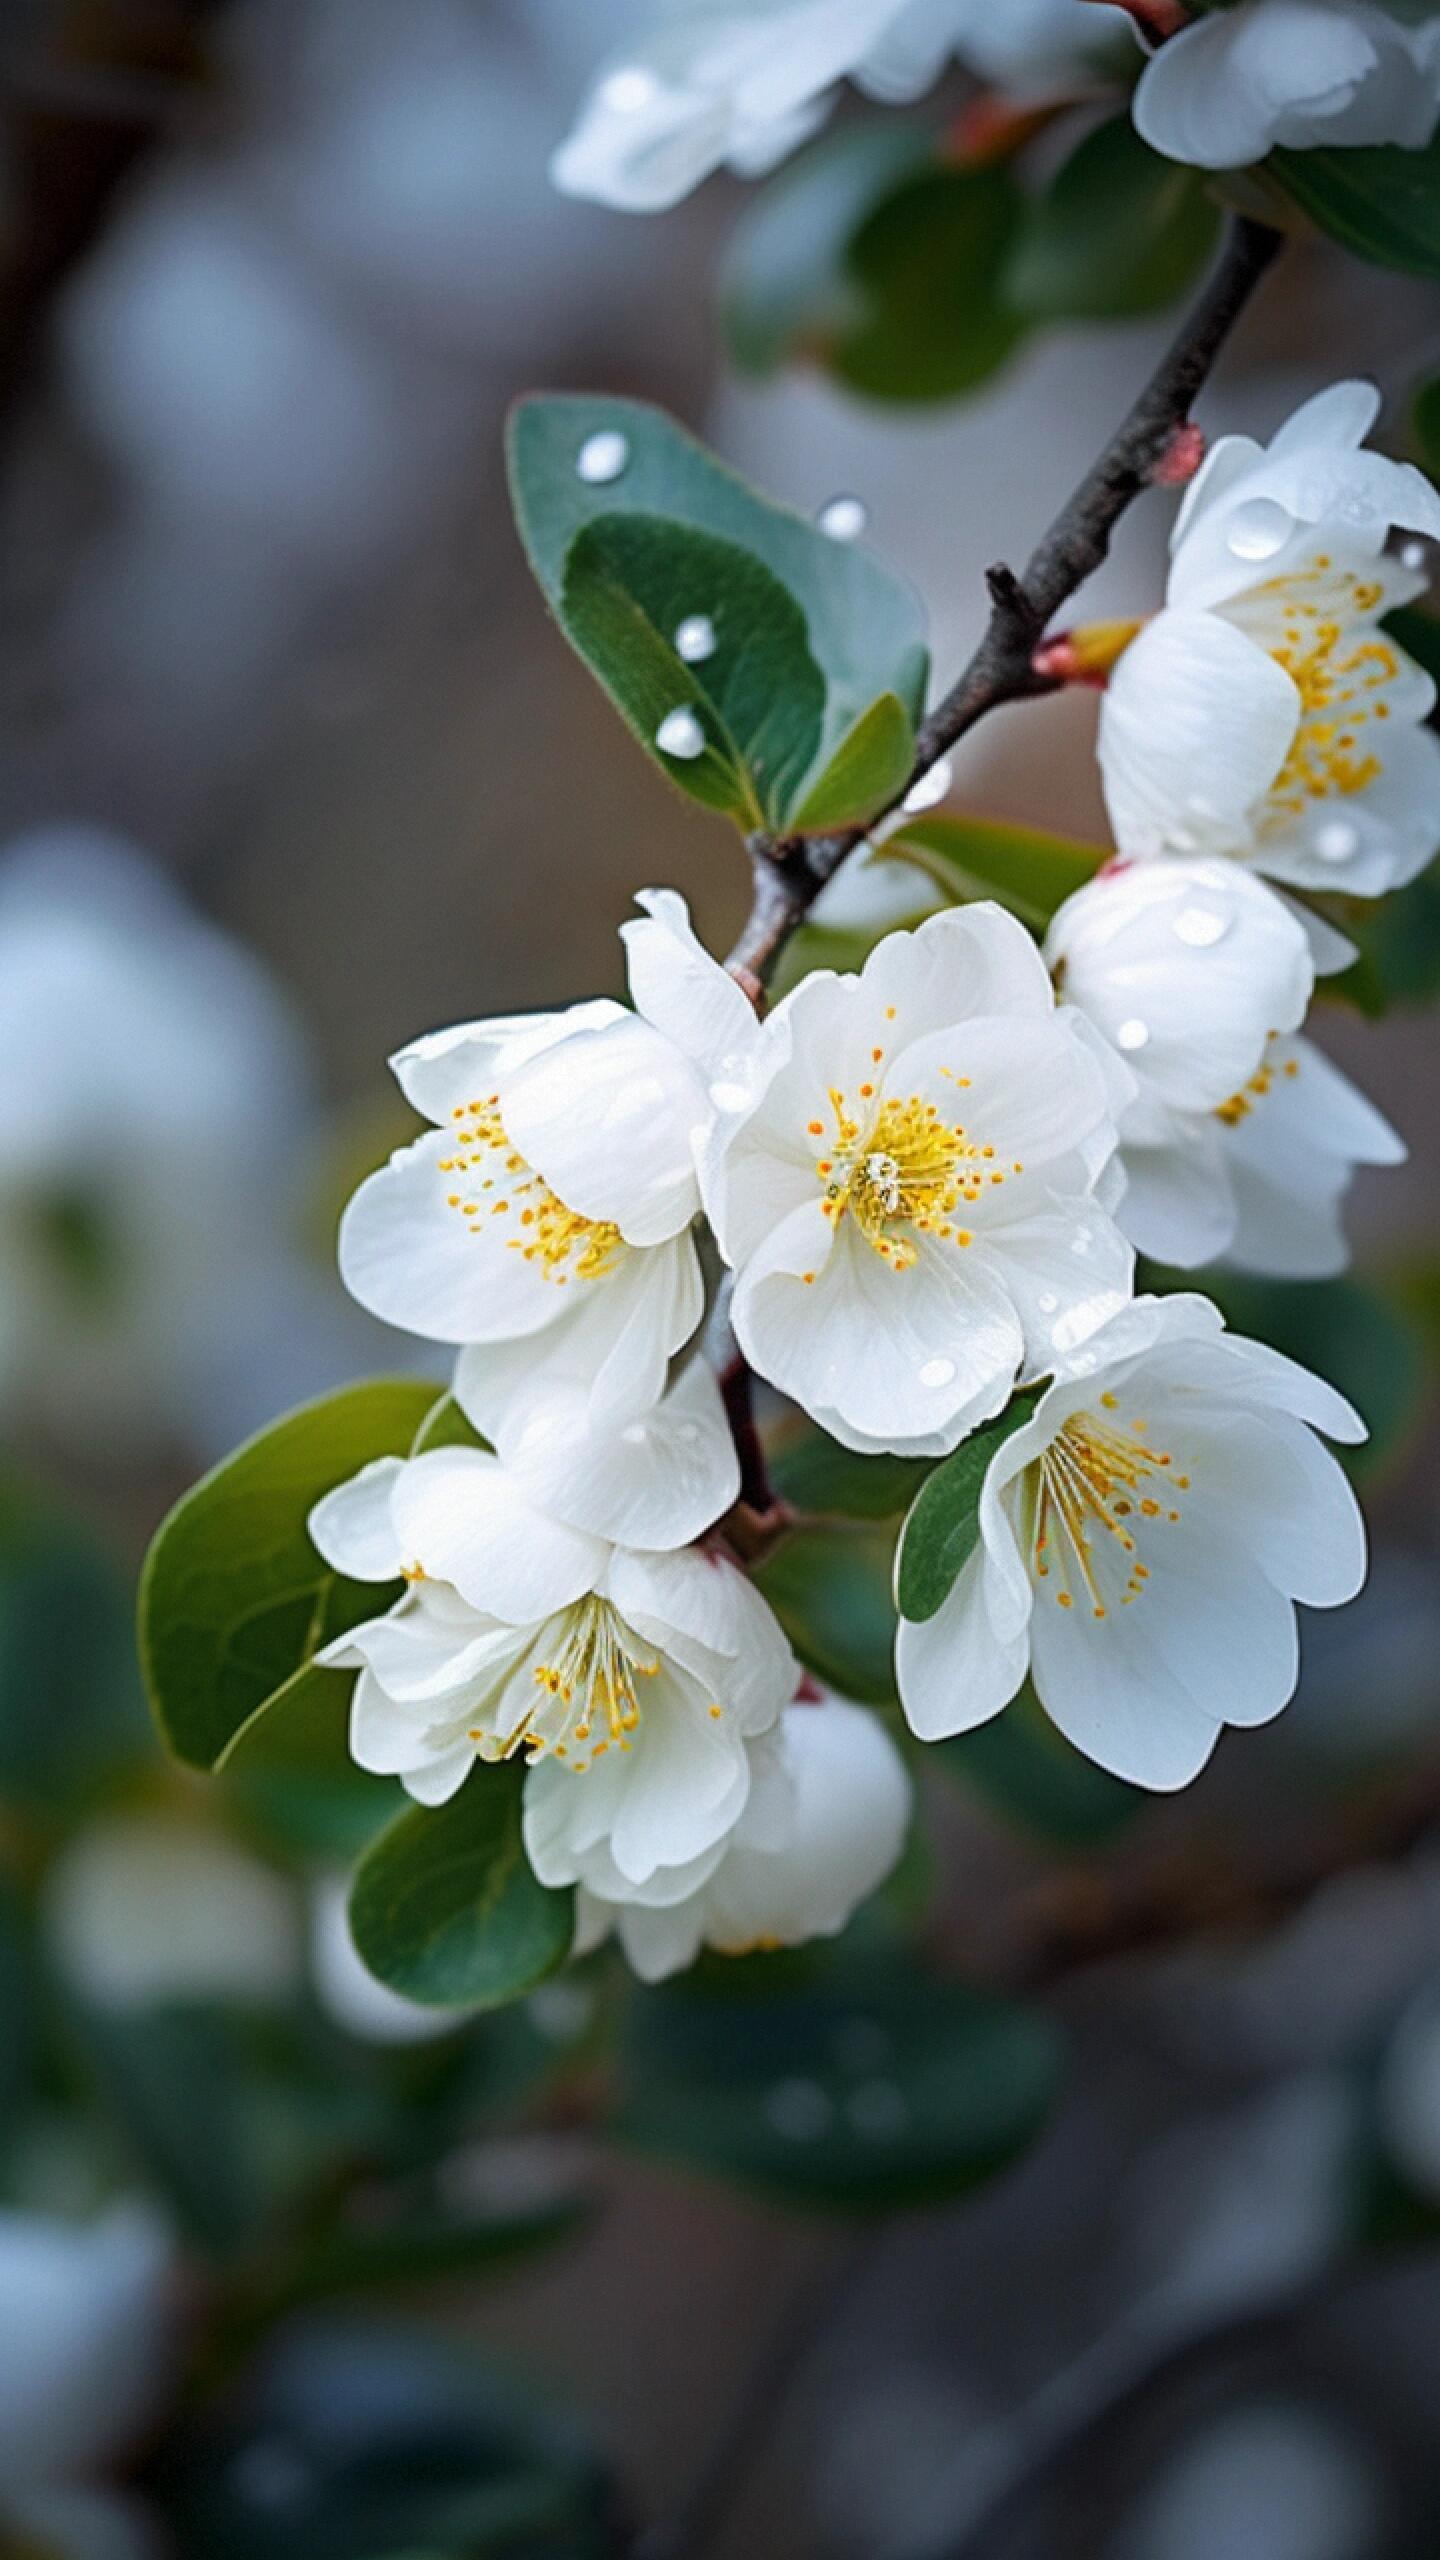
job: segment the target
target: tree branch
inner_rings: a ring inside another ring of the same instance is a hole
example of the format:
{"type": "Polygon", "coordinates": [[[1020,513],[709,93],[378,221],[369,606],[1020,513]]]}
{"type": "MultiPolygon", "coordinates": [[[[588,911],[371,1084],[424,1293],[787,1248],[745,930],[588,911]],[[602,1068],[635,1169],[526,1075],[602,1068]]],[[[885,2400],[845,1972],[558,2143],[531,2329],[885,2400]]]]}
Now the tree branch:
{"type": "MultiPolygon", "coordinates": [[[[1052,616],[1105,559],[1116,523],[1144,488],[1151,485],[1234,323],[1281,245],[1281,234],[1242,217],[1233,224],[1220,262],[1186,323],[1111,440],[1044,534],[1020,577],[1002,563],[986,572],[993,606],[986,631],[966,670],[921,724],[913,770],[882,816],[990,709],[1057,689],[1057,679],[1036,672],[1033,652],[1052,616]]],[[[823,837],[776,842],[760,834],[749,840],[754,876],[751,911],[726,964],[757,1002],[769,967],[826,882],[870,829],[854,827],[823,837]]]]}

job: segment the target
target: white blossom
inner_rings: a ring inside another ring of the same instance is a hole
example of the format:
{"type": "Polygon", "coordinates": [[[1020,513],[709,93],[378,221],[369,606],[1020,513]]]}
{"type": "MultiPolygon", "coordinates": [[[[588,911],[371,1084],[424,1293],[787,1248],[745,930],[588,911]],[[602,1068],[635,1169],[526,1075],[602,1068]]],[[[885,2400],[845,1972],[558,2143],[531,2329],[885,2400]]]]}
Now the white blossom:
{"type": "Polygon", "coordinates": [[[924,1623],[900,1623],[896,1677],[911,1726],[927,1740],[970,1729],[999,1712],[1031,1674],[1040,1702],[1061,1733],[1102,1767],[1142,1787],[1168,1791],[1188,1783],[1208,1760],[1223,1724],[1259,1725],[1285,1707],[1299,1674],[1295,1602],[1332,1607],[1354,1596],[1365,1575],[1364,1523],[1343,1471],[1314,1434],[1351,1442],[1365,1436],[1358,1415],[1330,1386],[1267,1346],[1226,1334],[1217,1310],[1200,1296],[1136,1299],[1058,1369],[1031,1417],[1004,1441],[986,1471],[979,1511],[980,1539],[939,1612],[924,1623]]]}
{"type": "Polygon", "coordinates": [[[904,1843],[913,1792],[903,1760],[878,1716],[839,1698],[798,1701],[748,1746],[752,1777],[747,1807],[728,1838],[686,1870],[656,1875],[647,1894],[610,1900],[582,1889],[577,1910],[577,1950],[583,1951],[614,1929],[634,1970],[654,1982],[690,1965],[705,1945],[733,1955],[835,1935],[894,1867],[904,1843]]]}
{"type": "Polygon", "coordinates": [[[1132,104],[1135,126],[1151,147],[1178,161],[1215,170],[1261,161],[1275,145],[1293,149],[1381,144],[1418,148],[1430,141],[1440,109],[1440,24],[1408,22],[1374,0],[1240,0],[1201,14],[1157,49],[1142,72],[1132,104]]]}
{"type": "Polygon", "coordinates": [[[722,164],[751,175],[772,167],[825,120],[838,83],[848,78],[880,100],[899,103],[922,95],[957,51],[982,77],[1024,87],[1075,74],[1121,15],[1093,0],[1007,0],[1002,10],[987,0],[677,0],[602,70],[551,167],[561,190],[636,212],[671,206],[722,164]]]}
{"type": "Polygon", "coordinates": [[[714,1382],[697,1364],[649,1417],[610,1430],[611,1468],[598,1455],[602,1436],[591,1423],[591,1449],[580,1449],[569,1516],[545,1508],[497,1456],[461,1447],[375,1463],[315,1507],[310,1531],[325,1560],[356,1580],[407,1579],[407,1593],[388,1615],[355,1626],[318,1658],[356,1670],[350,1745],[359,1766],[399,1777],[417,1802],[446,1802],[480,1761],[522,1756],[527,1765],[525,1831],[530,1859],[545,1882],[590,1881],[615,1893],[705,1853],[734,1825],[750,1792],[746,1740],[772,1723],[794,1689],[794,1662],[766,1603],[730,1562],[686,1543],[713,1502],[734,1498],[735,1467],[714,1382]],[[582,1523],[644,1514],[651,1545],[628,1545],[582,1523]]]}
{"type": "MultiPolygon", "coordinates": [[[[701,1277],[691,1227],[699,1207],[693,1148],[714,1112],[706,1077],[754,1041],[754,1018],[742,991],[700,948],[674,892],[642,894],[646,915],[625,928],[635,1013],[604,998],[557,1012],[472,1022],[420,1038],[391,1062],[407,1099],[436,1126],[365,1181],[347,1208],[340,1231],[341,1274],[358,1301],[393,1324],[445,1342],[500,1347],[496,1363],[514,1374],[504,1348],[524,1340],[530,1369],[588,1377],[599,1409],[641,1412],[659,1397],[668,1359],[696,1328],[702,1309],[701,1277]]],[[[475,1388],[486,1361],[477,1350],[466,1367],[475,1388]]]]}
{"type": "Polygon", "coordinates": [[[1391,526],[1440,537],[1440,498],[1419,470],[1362,449],[1379,404],[1371,385],[1342,382],[1304,404],[1264,449],[1243,436],[1220,440],[1187,493],[1174,528],[1167,604],[1120,656],[1103,699],[1098,749],[1109,814],[1121,853],[1223,852],[1293,886],[1375,895],[1415,877],[1440,844],[1440,740],[1423,724],[1435,701],[1435,683],[1380,626],[1385,614],[1424,590],[1424,576],[1382,553],[1391,526]]]}
{"type": "Polygon", "coordinates": [[[1046,968],[1025,930],[995,905],[977,902],[883,939],[857,976],[815,972],[762,1025],[752,1102],[717,1121],[703,1167],[708,1211],[735,1278],[731,1320],[750,1364],[848,1446],[939,1455],[1004,1404],[1021,1363],[1039,1370],[1125,1300],[1132,1257],[1096,1191],[1115,1146],[1114,1111],[1133,1094],[1133,1079],[1072,1009],[1058,1013],[1046,968]]]}
{"type": "Polygon", "coordinates": [[[174,2255],[168,2234],[148,2208],[125,2202],[85,2225],[35,2213],[0,2208],[0,2508],[21,2495],[80,2479],[122,2453],[155,2413],[171,2372],[178,2340],[170,2288],[174,2255]]]}
{"type": "Polygon", "coordinates": [[[1339,1214],[1354,1164],[1398,1162],[1404,1147],[1374,1107],[1308,1041],[1291,1036],[1305,1016],[1315,971],[1305,926],[1276,894],[1232,862],[1173,860],[1108,866],[1057,911],[1044,946],[1063,999],[1075,1005],[1125,1058],[1138,1088],[1119,1125],[1126,1184],[1115,1215],[1134,1245],[1156,1259],[1189,1268],[1218,1258],[1276,1276],[1311,1277],[1340,1270],[1349,1259],[1339,1214]]]}

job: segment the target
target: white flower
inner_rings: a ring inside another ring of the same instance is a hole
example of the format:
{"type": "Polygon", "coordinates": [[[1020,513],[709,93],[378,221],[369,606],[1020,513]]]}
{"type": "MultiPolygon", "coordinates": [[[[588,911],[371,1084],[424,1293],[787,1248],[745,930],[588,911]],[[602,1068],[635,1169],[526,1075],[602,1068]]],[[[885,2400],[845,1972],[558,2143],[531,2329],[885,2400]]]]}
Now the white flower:
{"type": "Polygon", "coordinates": [[[1212,169],[1240,167],[1262,159],[1271,149],[1390,143],[1417,149],[1429,142],[1440,108],[1440,27],[1409,23],[1371,0],[1239,0],[1239,5],[1215,8],[1170,38],[1148,60],[1135,92],[1132,115],[1139,133],[1154,149],[1176,160],[1212,169]]]}
{"type": "Polygon", "coordinates": [[[846,78],[888,103],[914,99],[930,87],[957,48],[985,76],[1010,82],[1061,75],[1080,65],[1120,12],[1077,0],[1007,0],[1003,11],[987,0],[677,0],[652,27],[605,68],[587,97],[575,126],[552,160],[552,176],[563,191],[637,212],[669,207],[723,164],[752,175],[777,163],[825,119],[836,85],[846,78]]]}
{"type": "Polygon", "coordinates": [[[655,1870],[700,1856],[735,1823],[749,1793],[746,1739],[772,1722],[794,1689],[794,1662],[766,1603],[726,1560],[681,1543],[735,1491],[735,1469],[713,1380],[697,1364],[652,1415],[611,1432],[608,1471],[596,1429],[579,1449],[569,1517],[545,1509],[497,1457],[460,1447],[376,1463],[319,1503],[310,1530],[326,1561],[358,1580],[408,1579],[409,1591],[387,1616],[355,1626],[319,1659],[359,1670],[352,1707],[351,1749],[361,1767],[400,1777],[415,1800],[436,1805],[456,1793],[478,1759],[526,1758],[526,1847],[542,1880],[645,1883],[655,1870]],[[581,1522],[638,1518],[652,1543],[638,1548],[581,1522]]]}
{"type": "Polygon", "coordinates": [[[583,1890],[578,1902],[577,1951],[585,1950],[614,1928],[635,1971],[647,1982],[661,1979],[693,1963],[703,1944],[732,1955],[836,1935],[894,1867],[903,1845],[912,1802],[912,1785],[899,1752],[875,1714],[834,1697],[790,1705],[776,1725],[748,1746],[753,1779],[746,1809],[730,1835],[688,1869],[657,1875],[648,1893],[611,1899],[583,1890]]]}
{"type": "Polygon", "coordinates": [[[1044,947],[1059,989],[1125,1057],[1139,1090],[1119,1122],[1126,1186],[1115,1215],[1136,1247],[1157,1259],[1190,1268],[1218,1257],[1275,1276],[1311,1277],[1343,1269],[1348,1256],[1338,1212],[1355,1162],[1396,1163],[1405,1153],[1395,1133],[1359,1092],[1306,1041],[1288,1037],[1304,1017],[1315,974],[1305,927],[1280,898],[1234,863],[1173,860],[1109,866],[1066,901],[1054,918],[1044,947]]]}
{"type": "MultiPolygon", "coordinates": [[[[408,1100],[437,1126],[367,1179],[348,1206],[340,1230],[341,1275],[361,1303],[390,1322],[438,1340],[475,1345],[530,1344],[527,1366],[587,1375],[600,1409],[641,1411],[660,1395],[667,1361],[699,1323],[703,1291],[691,1226],[699,1207],[693,1147],[713,1111],[705,1078],[754,1041],[754,1016],[741,990],[700,948],[674,892],[646,892],[647,918],[625,927],[635,1013],[604,999],[556,1013],[478,1021],[423,1037],[391,1061],[408,1100]]],[[[486,1364],[478,1353],[468,1365],[474,1382],[486,1364]]]]}
{"type": "Polygon", "coordinates": [[[1125,1300],[1132,1258],[1094,1190],[1116,1142],[1112,1110],[1134,1091],[1131,1078],[1072,1010],[1058,1013],[1044,964],[1025,930],[993,904],[951,909],[880,942],[857,977],[815,972],[763,1024],[755,1103],[718,1121],[704,1169],[707,1207],[735,1281],[731,1319],[750,1364],[850,1447],[939,1454],[1004,1404],[1021,1361],[1041,1367],[1125,1300]]]}
{"type": "Polygon", "coordinates": [[[283,1169],[306,1134],[307,1082],[297,1034],[277,991],[251,957],[184,906],[163,876],[121,840],[95,828],[49,828],[16,843],[0,865],[0,1396],[79,1445],[153,1446],[175,1432],[210,1441],[215,1408],[235,1376],[237,1339],[254,1353],[251,1308],[291,1282],[282,1233],[283,1169]]]}
{"type": "Polygon", "coordinates": [[[938,1614],[924,1623],[901,1622],[896,1673],[910,1724],[927,1740],[972,1728],[1000,1711],[1030,1673],[1046,1713],[1069,1740],[1103,1767],[1140,1786],[1166,1790],[1185,1785],[1208,1760],[1223,1724],[1258,1725],[1283,1709],[1298,1678],[1295,1602],[1332,1607],[1354,1596],[1365,1576],[1364,1524],[1344,1474],[1309,1425],[1347,1442],[1364,1437],[1364,1425],[1333,1388],[1266,1346],[1226,1334],[1217,1311],[1201,1297],[1137,1299],[1059,1369],[1030,1419],[1007,1438],[990,1464],[981,1494],[979,1542],[938,1614]]]}
{"type": "Polygon", "coordinates": [[[177,2343],[170,2293],[172,2249],[165,2231],[148,2210],[125,2203],[85,2226],[27,2212],[0,2209],[0,2498],[81,2478],[122,2452],[152,2417],[167,2384],[177,2343]]]}
{"type": "Polygon", "coordinates": [[[293,1897],[285,1882],[216,1826],[173,1812],[135,1811],[104,1816],[73,1837],[50,1867],[45,1883],[44,1914],[53,1955],[74,1989],[97,2007],[125,2012],[168,2001],[274,2003],[290,1993],[298,1972],[298,1935],[293,1897]]]}
{"type": "Polygon", "coordinates": [[[1238,436],[1217,443],[1185,498],[1174,531],[1166,607],[1120,656],[1102,703],[1098,750],[1107,803],[1121,853],[1220,852],[1297,886],[1375,895],[1415,877],[1440,844],[1440,741],[1423,724],[1435,700],[1435,684],[1379,626],[1383,616],[1424,589],[1424,576],[1381,554],[1391,525],[1440,537],[1440,499],[1418,469],[1361,449],[1379,404],[1372,386],[1343,382],[1304,404],[1264,449],[1238,436]]]}

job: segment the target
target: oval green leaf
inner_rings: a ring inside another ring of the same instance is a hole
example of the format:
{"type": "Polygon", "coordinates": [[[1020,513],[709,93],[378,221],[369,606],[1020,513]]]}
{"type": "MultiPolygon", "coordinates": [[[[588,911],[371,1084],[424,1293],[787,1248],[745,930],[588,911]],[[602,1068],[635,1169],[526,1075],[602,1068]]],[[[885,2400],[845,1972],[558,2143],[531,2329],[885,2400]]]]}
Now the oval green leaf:
{"type": "Polygon", "coordinates": [[[1013,305],[1031,320],[1046,322],[1100,320],[1141,315],[1164,307],[1183,290],[1212,253],[1220,214],[1199,173],[1154,153],[1136,132],[1126,110],[1087,134],[1027,213],[1005,268],[1004,288],[1013,305]]]}
{"type": "Polygon", "coordinates": [[[992,897],[1032,929],[1043,930],[1066,898],[1089,880],[1110,855],[1107,847],[1004,821],[970,816],[939,815],[910,820],[869,855],[870,861],[903,860],[924,871],[951,904],[992,897]]]}
{"type": "Polygon", "coordinates": [[[898,1550],[896,1586],[900,1615],[913,1622],[924,1622],[939,1612],[979,1538],[979,1506],[985,1476],[993,1458],[1015,1430],[1032,1418],[1039,1390],[1020,1391],[996,1420],[976,1431],[929,1475],[906,1518],[898,1550]]]}
{"type": "Polygon", "coordinates": [[[541,1885],[525,1857],[521,1829],[522,1774],[517,1768],[477,1768],[449,1804],[408,1810],[368,1849],[356,1872],[349,1905],[352,1934],[363,1960],[377,1979],[412,2000],[435,2006],[495,2007],[527,1994],[566,1960],[573,1940],[573,1895],[541,1885]]]}
{"type": "Polygon", "coordinates": [[[1413,150],[1394,145],[1302,150],[1276,149],[1264,165],[1294,202],[1329,235],[1367,261],[1429,277],[1440,277],[1440,140],[1438,136],[1427,148],[1413,150]]]}

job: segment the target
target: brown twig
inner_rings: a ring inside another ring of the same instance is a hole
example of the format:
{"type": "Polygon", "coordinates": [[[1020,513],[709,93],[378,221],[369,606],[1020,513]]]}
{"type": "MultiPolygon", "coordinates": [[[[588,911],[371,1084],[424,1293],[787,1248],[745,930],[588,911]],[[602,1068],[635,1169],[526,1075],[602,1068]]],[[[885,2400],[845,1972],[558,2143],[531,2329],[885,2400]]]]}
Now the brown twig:
{"type": "MultiPolygon", "coordinates": [[[[1020,576],[1001,563],[987,571],[992,610],[985,634],[964,672],[921,724],[912,772],[887,808],[893,809],[915,783],[992,708],[1056,690],[1056,679],[1036,672],[1033,655],[1049,620],[1105,558],[1114,528],[1131,503],[1162,469],[1174,440],[1231,329],[1281,244],[1279,233],[1243,217],[1234,222],[1218,267],[1177,337],[1117,431],[1049,527],[1020,576]]],[[[852,827],[824,837],[781,840],[758,834],[748,842],[754,873],[751,911],[728,959],[729,970],[757,997],[776,955],[842,861],[865,839],[868,828],[852,827]]]]}

